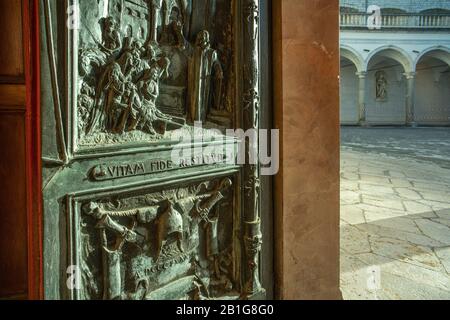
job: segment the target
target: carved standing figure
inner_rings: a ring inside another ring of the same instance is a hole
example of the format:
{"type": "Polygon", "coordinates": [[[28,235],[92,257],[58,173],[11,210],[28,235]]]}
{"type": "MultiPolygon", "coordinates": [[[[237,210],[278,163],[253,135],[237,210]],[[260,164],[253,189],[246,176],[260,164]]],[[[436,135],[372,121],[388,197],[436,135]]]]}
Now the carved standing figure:
{"type": "Polygon", "coordinates": [[[189,90],[190,113],[191,121],[205,121],[212,95],[215,109],[220,109],[221,91],[223,76],[223,71],[216,51],[210,47],[210,39],[208,31],[204,30],[197,35],[196,42],[191,59],[189,67],[189,85],[191,86],[189,90]],[[211,88],[212,75],[214,78],[213,88],[211,88]],[[211,89],[213,89],[213,93],[211,94],[211,89]]]}
{"type": "Polygon", "coordinates": [[[121,35],[120,37],[119,27],[117,21],[111,17],[101,18],[100,23],[102,31],[102,46],[104,50],[110,51],[114,51],[121,48],[122,46],[121,35]]]}
{"type": "Polygon", "coordinates": [[[122,299],[122,293],[123,289],[122,285],[121,264],[122,249],[125,243],[137,243],[139,239],[139,235],[134,230],[136,223],[135,219],[129,227],[122,225],[114,220],[112,216],[122,216],[131,215],[131,212],[119,212],[115,213],[111,211],[106,210],[96,202],[91,202],[84,207],[85,213],[91,216],[97,220],[96,228],[100,231],[99,237],[101,241],[102,251],[104,285],[103,300],[113,300],[122,299]],[[114,235],[115,240],[112,246],[109,244],[107,232],[114,235]]]}
{"type": "Polygon", "coordinates": [[[87,84],[88,83],[83,83],[78,97],[78,118],[79,116],[78,129],[83,131],[85,123],[89,120],[89,116],[94,106],[94,97],[95,93],[94,89],[87,84]]]}
{"type": "Polygon", "coordinates": [[[379,100],[386,100],[387,96],[387,84],[386,75],[384,71],[378,71],[375,76],[376,76],[376,99],[379,100]]]}
{"type": "Polygon", "coordinates": [[[156,134],[156,133],[153,127],[153,121],[157,119],[158,117],[163,115],[156,107],[156,100],[159,95],[159,80],[161,73],[157,68],[153,67],[145,71],[143,77],[138,84],[139,91],[142,97],[143,106],[142,111],[141,122],[140,126],[142,130],[151,134],[156,134]]]}

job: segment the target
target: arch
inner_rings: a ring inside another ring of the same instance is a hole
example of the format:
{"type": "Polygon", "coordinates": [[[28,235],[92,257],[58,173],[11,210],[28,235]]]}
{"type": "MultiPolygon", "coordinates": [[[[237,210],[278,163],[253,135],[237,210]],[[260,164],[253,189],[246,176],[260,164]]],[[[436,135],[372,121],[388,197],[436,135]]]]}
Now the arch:
{"type": "Polygon", "coordinates": [[[434,46],[422,51],[418,56],[415,62],[416,69],[415,106],[415,121],[420,125],[449,125],[450,106],[447,104],[450,99],[450,93],[448,89],[450,85],[450,77],[448,73],[450,62],[450,49],[443,46],[434,46]],[[430,61],[425,61],[425,58],[434,58],[440,62],[430,61]]]}
{"type": "Polygon", "coordinates": [[[426,56],[429,56],[440,60],[446,63],[450,66],[450,48],[443,46],[433,46],[424,50],[419,54],[414,63],[414,69],[416,69],[417,65],[420,61],[422,59],[426,56]]]}
{"type": "Polygon", "coordinates": [[[341,68],[340,69],[340,121],[341,125],[357,125],[360,120],[358,97],[359,81],[357,73],[363,71],[364,61],[357,51],[351,47],[343,45],[340,49],[341,68]],[[349,61],[348,65],[342,64],[343,58],[349,61]]]}
{"type": "Polygon", "coordinates": [[[365,69],[367,70],[373,58],[380,55],[394,60],[401,64],[403,67],[405,72],[414,72],[414,67],[415,65],[410,55],[404,50],[396,46],[391,45],[388,45],[377,48],[370,53],[366,59],[365,64],[365,69]]]}
{"type": "Polygon", "coordinates": [[[384,15],[401,15],[409,13],[405,10],[397,8],[381,8],[381,13],[384,15]]]}
{"type": "Polygon", "coordinates": [[[413,72],[413,58],[403,49],[393,45],[385,45],[377,48],[371,51],[365,61],[368,72],[367,79],[367,92],[365,104],[366,118],[367,122],[374,125],[403,125],[407,122],[409,106],[408,93],[409,86],[412,82],[404,81],[403,74],[413,72]],[[399,67],[390,65],[387,60],[394,60],[399,67]],[[380,69],[376,64],[380,63],[380,69]],[[382,70],[382,73],[377,73],[382,70]]]}
{"type": "Polygon", "coordinates": [[[346,14],[361,13],[361,11],[354,7],[346,6],[341,6],[340,9],[340,13],[342,14],[346,14]]]}
{"type": "Polygon", "coordinates": [[[439,15],[446,15],[450,14],[450,10],[441,8],[430,8],[432,9],[428,9],[420,11],[420,14],[439,15]]]}
{"type": "Polygon", "coordinates": [[[365,66],[364,60],[362,56],[355,50],[351,47],[346,45],[341,45],[340,50],[340,56],[345,58],[349,60],[355,65],[358,72],[364,72],[368,69],[365,66]]]}

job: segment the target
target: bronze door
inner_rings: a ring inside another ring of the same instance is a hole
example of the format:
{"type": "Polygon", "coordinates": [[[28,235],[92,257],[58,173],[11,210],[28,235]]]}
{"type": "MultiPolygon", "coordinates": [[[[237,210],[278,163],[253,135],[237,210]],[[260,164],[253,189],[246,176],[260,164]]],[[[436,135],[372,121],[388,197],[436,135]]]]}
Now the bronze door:
{"type": "MultiPolygon", "coordinates": [[[[271,274],[271,244],[262,246],[263,241],[271,241],[269,214],[270,200],[265,199],[265,211],[261,209],[261,189],[269,190],[270,183],[267,178],[261,179],[259,163],[237,162],[239,147],[245,146],[247,150],[258,150],[258,138],[251,142],[230,134],[230,129],[260,129],[261,108],[270,98],[267,93],[261,94],[260,42],[261,29],[267,31],[267,25],[262,24],[261,13],[264,9],[257,0],[41,0],[42,139],[44,224],[44,285],[45,299],[249,299],[270,297],[271,280],[261,274],[271,274]]],[[[264,118],[268,124],[270,119],[265,113],[264,118]]]]}

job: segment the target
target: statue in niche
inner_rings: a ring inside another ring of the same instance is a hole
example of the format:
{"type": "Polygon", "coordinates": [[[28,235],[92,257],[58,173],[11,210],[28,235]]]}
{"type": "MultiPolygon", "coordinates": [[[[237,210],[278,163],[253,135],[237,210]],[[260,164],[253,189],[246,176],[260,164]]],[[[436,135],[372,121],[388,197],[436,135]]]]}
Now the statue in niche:
{"type": "Polygon", "coordinates": [[[387,98],[387,82],[386,75],[385,71],[377,71],[375,75],[376,79],[376,99],[379,101],[385,101],[387,98]]]}
{"type": "Polygon", "coordinates": [[[204,30],[197,35],[195,46],[190,60],[189,71],[189,83],[191,87],[189,91],[190,115],[192,122],[197,121],[205,122],[209,106],[211,102],[215,109],[219,110],[221,103],[221,94],[223,77],[223,71],[216,51],[210,47],[210,40],[208,31],[204,30]]]}

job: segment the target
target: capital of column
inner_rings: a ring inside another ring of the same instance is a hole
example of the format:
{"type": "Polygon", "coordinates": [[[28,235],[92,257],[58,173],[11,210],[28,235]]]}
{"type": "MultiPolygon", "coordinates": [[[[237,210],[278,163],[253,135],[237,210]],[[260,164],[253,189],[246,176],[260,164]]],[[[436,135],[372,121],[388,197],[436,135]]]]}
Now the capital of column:
{"type": "Polygon", "coordinates": [[[156,10],[157,9],[161,9],[162,5],[162,0],[153,0],[152,3],[156,10]]]}
{"type": "Polygon", "coordinates": [[[361,71],[359,72],[354,73],[357,75],[355,76],[357,76],[361,79],[362,79],[366,78],[367,74],[367,72],[365,71],[361,71]]]}
{"type": "Polygon", "coordinates": [[[415,78],[416,74],[416,72],[406,72],[402,74],[406,77],[407,80],[411,80],[415,78]]]}

